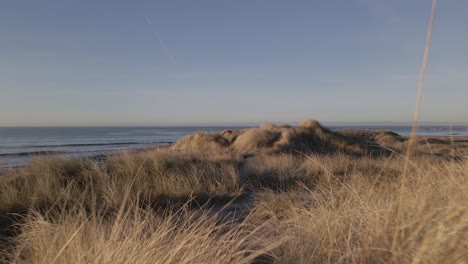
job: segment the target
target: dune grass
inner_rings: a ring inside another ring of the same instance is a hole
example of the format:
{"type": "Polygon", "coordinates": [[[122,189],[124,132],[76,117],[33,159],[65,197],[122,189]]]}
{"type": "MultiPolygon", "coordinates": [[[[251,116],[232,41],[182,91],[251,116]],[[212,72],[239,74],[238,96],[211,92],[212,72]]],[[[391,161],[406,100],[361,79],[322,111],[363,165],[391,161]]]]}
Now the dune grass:
{"type": "Polygon", "coordinates": [[[22,226],[22,232],[17,238],[17,245],[9,260],[15,263],[214,263],[248,263],[279,245],[281,241],[270,241],[262,238],[261,228],[245,224],[233,226],[218,224],[216,215],[210,215],[181,209],[177,212],[162,216],[155,214],[150,210],[144,210],[135,205],[128,208],[116,214],[109,215],[98,213],[90,213],[80,208],[75,208],[64,213],[59,211],[54,218],[34,211],[30,213],[22,226]]]}
{"type": "MultiPolygon", "coordinates": [[[[346,153],[356,155],[363,155],[372,149],[366,142],[341,135],[340,133],[335,133],[320,125],[320,123],[314,120],[310,120],[300,124],[298,127],[284,126],[278,126],[274,124],[265,124],[257,128],[250,128],[237,131],[225,131],[221,133],[205,133],[199,132],[188,136],[177,142],[172,148],[176,150],[187,152],[206,153],[206,151],[241,156],[256,153],[274,154],[295,151],[303,152],[328,153],[346,153]]],[[[385,149],[379,149],[380,152],[385,152],[385,149]]]]}
{"type": "Polygon", "coordinates": [[[310,120],[296,127],[268,124],[256,129],[190,135],[171,147],[109,156],[103,161],[67,158],[51,159],[34,159],[29,166],[0,177],[0,261],[17,263],[302,263],[464,263],[468,258],[468,158],[465,147],[452,145],[445,141],[425,139],[416,143],[414,152],[407,161],[401,151],[408,139],[390,132],[349,131],[333,132],[310,120]],[[247,212],[240,218],[226,213],[233,204],[247,212]],[[409,163],[405,186],[401,184],[404,162],[409,163]]]}
{"type": "Polygon", "coordinates": [[[400,177],[389,180],[385,175],[362,172],[358,169],[347,175],[345,182],[337,177],[330,177],[328,181],[322,181],[319,187],[312,189],[304,187],[302,191],[275,193],[271,191],[259,193],[253,219],[269,219],[273,236],[288,236],[289,240],[273,251],[277,259],[273,262],[280,263],[465,263],[468,259],[468,181],[468,162],[443,162],[435,165],[430,160],[417,160],[414,165],[407,187],[403,192],[402,225],[396,224],[397,208],[399,204],[400,177]],[[391,249],[395,229],[398,226],[397,251],[391,249]]]}
{"type": "Polygon", "coordinates": [[[137,153],[123,153],[108,158],[102,166],[93,161],[88,159],[57,158],[51,159],[35,159],[24,169],[16,171],[2,177],[0,187],[0,211],[14,210],[16,208],[33,208],[46,204],[52,204],[60,200],[75,200],[81,196],[85,196],[85,203],[92,207],[97,203],[117,207],[121,206],[122,194],[130,188],[132,199],[156,198],[164,196],[217,195],[235,195],[241,192],[239,173],[239,161],[215,157],[209,158],[199,158],[195,156],[176,153],[169,150],[155,150],[137,153]]]}

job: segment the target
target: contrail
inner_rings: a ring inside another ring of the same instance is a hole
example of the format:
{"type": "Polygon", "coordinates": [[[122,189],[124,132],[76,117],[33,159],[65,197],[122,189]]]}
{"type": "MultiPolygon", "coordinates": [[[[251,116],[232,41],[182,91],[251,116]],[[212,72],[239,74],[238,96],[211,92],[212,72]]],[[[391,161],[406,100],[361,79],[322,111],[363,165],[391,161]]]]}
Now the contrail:
{"type": "Polygon", "coordinates": [[[175,59],[174,57],[162,39],[156,30],[155,30],[151,21],[146,15],[145,17],[146,21],[151,28],[152,26],[152,31],[153,33],[156,37],[160,44],[163,48],[166,54],[169,56],[172,61],[175,61],[175,59]]]}

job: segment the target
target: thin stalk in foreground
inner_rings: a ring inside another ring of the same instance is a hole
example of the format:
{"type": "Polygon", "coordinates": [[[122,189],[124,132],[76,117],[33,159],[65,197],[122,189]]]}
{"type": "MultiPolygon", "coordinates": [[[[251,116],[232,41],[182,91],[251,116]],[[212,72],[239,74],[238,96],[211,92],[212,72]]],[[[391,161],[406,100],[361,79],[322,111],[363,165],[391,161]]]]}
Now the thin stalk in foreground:
{"type": "Polygon", "coordinates": [[[401,182],[399,197],[399,201],[397,210],[396,221],[393,238],[392,245],[392,251],[394,255],[397,251],[397,247],[399,236],[399,227],[401,219],[401,209],[403,202],[403,198],[406,181],[409,162],[410,157],[412,148],[416,140],[416,134],[418,125],[419,117],[420,105],[422,93],[423,84],[428,60],[430,45],[432,34],[437,0],[433,0],[428,29],[426,36],[424,54],[419,77],[417,94],[416,101],[416,109],[415,109],[411,133],[408,141],[407,146],[403,171],[402,175],[401,182]]]}

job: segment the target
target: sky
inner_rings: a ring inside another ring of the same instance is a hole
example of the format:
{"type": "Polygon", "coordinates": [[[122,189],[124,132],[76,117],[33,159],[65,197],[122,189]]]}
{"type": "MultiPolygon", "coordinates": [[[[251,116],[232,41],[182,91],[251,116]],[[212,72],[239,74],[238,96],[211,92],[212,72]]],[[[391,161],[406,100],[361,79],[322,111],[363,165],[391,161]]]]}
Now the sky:
{"type": "MultiPolygon", "coordinates": [[[[431,6],[431,0],[290,0],[156,0],[152,1],[38,0],[2,0],[0,7],[0,126],[71,126],[241,124],[269,122],[295,122],[307,119],[316,119],[325,123],[343,122],[361,124],[372,122],[389,123],[409,122],[413,118],[418,79],[431,6]]],[[[421,107],[422,122],[468,123],[468,0],[448,0],[438,2],[421,107]]]]}

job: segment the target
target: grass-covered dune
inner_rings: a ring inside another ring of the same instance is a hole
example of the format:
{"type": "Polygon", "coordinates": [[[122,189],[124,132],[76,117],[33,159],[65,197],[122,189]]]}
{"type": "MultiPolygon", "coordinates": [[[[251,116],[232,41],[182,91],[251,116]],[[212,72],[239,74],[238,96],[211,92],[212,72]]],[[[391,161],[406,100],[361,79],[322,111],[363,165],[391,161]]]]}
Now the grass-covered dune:
{"type": "Polygon", "coordinates": [[[315,121],[307,121],[296,127],[267,124],[257,128],[217,133],[197,133],[186,137],[170,147],[109,156],[105,160],[59,158],[34,159],[29,166],[0,175],[0,261],[18,263],[465,263],[468,259],[468,164],[466,147],[449,139],[420,138],[414,146],[408,159],[405,153],[409,139],[388,131],[330,131],[315,121]]]}
{"type": "Polygon", "coordinates": [[[289,152],[318,153],[344,153],[358,155],[362,155],[374,152],[384,152],[385,150],[376,148],[366,141],[356,137],[349,137],[344,134],[335,133],[322,126],[319,122],[312,120],[301,123],[298,127],[284,126],[278,126],[274,124],[265,124],[257,128],[253,128],[235,131],[226,130],[221,133],[204,133],[200,132],[186,137],[175,144],[174,149],[186,152],[200,152],[216,153],[230,151],[239,154],[248,155],[260,153],[271,154],[289,152]]]}

